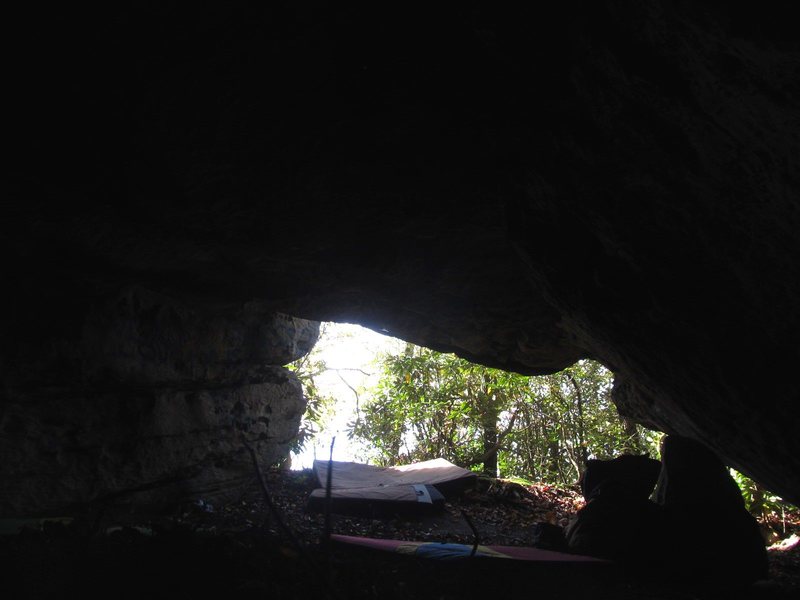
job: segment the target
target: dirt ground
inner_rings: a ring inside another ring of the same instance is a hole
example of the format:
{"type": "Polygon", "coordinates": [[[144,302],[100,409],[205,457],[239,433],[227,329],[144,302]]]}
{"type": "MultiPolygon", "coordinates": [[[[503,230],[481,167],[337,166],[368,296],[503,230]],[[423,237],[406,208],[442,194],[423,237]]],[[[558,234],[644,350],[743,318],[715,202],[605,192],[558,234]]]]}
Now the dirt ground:
{"type": "MultiPolygon", "coordinates": [[[[0,595],[4,598],[54,598],[89,594],[112,598],[193,598],[230,597],[442,599],[543,595],[564,599],[635,598],[677,600],[722,597],[800,598],[800,547],[770,551],[770,579],[745,589],[702,586],[643,577],[618,567],[553,566],[498,559],[467,559],[449,562],[425,560],[324,543],[325,516],[305,511],[307,496],[316,483],[310,471],[288,472],[275,470],[266,473],[266,488],[277,510],[270,510],[257,480],[240,498],[223,506],[199,502],[159,515],[103,515],[69,524],[45,522],[41,528],[24,528],[20,534],[0,536],[0,595]]],[[[443,512],[434,516],[378,518],[331,515],[331,533],[395,539],[473,543],[477,532],[480,544],[531,545],[533,524],[543,521],[563,526],[581,504],[579,494],[542,485],[526,486],[488,479],[447,503],[443,512]]],[[[785,522],[771,524],[784,537],[800,532],[800,515],[790,514],[785,522]]],[[[698,523],[698,543],[710,543],[702,538],[702,525],[698,523]]]]}

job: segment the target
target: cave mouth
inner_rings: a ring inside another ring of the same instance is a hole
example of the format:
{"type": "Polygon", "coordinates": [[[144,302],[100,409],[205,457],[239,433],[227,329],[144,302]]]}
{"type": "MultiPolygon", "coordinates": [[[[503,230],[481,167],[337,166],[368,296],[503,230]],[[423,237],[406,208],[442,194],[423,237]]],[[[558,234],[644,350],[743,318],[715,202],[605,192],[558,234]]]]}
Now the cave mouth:
{"type": "MultiPolygon", "coordinates": [[[[612,400],[613,374],[597,362],[582,359],[564,371],[546,376],[524,376],[482,366],[457,357],[384,336],[355,325],[324,324],[317,347],[297,362],[298,370],[320,374],[330,365],[329,377],[339,391],[311,381],[313,394],[335,400],[343,396],[346,414],[335,428],[320,427],[320,438],[308,437],[313,449],[302,460],[292,459],[293,469],[308,469],[316,457],[327,461],[333,437],[350,443],[334,448],[333,459],[391,466],[442,458],[487,476],[482,485],[517,497],[546,488],[558,489],[573,503],[556,523],[561,527],[568,526],[567,512],[575,512],[590,495],[583,487],[578,494],[578,483],[584,484],[585,466],[625,456],[651,456],[658,475],[663,433],[646,429],[620,416],[612,400]],[[450,440],[419,439],[424,432],[444,438],[436,427],[456,419],[461,416],[460,427],[448,431],[453,437],[471,429],[472,435],[450,440]],[[488,445],[495,445],[495,459],[486,461],[486,415],[492,413],[488,445]],[[515,424],[525,432],[538,425],[539,433],[556,431],[556,436],[532,438],[515,431],[515,424]],[[403,426],[392,445],[386,422],[403,426]],[[514,454],[530,457],[527,462],[513,459],[514,454]],[[471,452],[458,452],[471,444],[477,447],[471,452]],[[415,406],[403,412],[403,403],[415,406]],[[360,352],[355,350],[359,345],[370,350],[360,352]],[[359,384],[347,378],[356,374],[359,384]]],[[[759,522],[760,534],[768,545],[791,539],[800,522],[800,512],[749,478],[718,463],[734,494],[759,522]]],[[[699,499],[716,483],[698,478],[691,483],[699,499]]],[[[709,499],[707,510],[714,511],[715,501],[709,499]]],[[[654,478],[646,496],[655,490],[654,478]]]]}
{"type": "Polygon", "coordinates": [[[543,376],[526,376],[480,365],[468,360],[383,335],[355,324],[322,323],[319,339],[310,353],[288,366],[302,380],[308,405],[290,462],[293,469],[311,468],[314,458],[327,459],[333,451],[333,460],[358,461],[387,466],[444,458],[463,467],[497,477],[574,487],[588,459],[609,459],[624,453],[657,456],[660,435],[620,416],[611,398],[614,380],[612,372],[593,360],[581,360],[561,372],[543,376]]]}

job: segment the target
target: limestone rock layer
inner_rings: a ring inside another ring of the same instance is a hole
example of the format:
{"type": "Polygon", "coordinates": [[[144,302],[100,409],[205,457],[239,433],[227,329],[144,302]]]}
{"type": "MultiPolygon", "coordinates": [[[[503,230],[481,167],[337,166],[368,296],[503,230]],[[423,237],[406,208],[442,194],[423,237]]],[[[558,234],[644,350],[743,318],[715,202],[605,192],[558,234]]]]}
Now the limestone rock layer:
{"type": "Polygon", "coordinates": [[[252,302],[236,308],[206,312],[189,309],[175,299],[140,288],[130,288],[85,308],[82,324],[73,329],[74,337],[66,334],[20,349],[6,361],[6,385],[0,417],[0,474],[3,480],[0,514],[56,514],[89,506],[102,507],[126,505],[149,510],[164,508],[197,498],[213,501],[232,497],[256,476],[247,446],[254,448],[264,468],[287,456],[290,444],[297,434],[306,402],[297,376],[281,366],[307,353],[317,339],[319,324],[270,312],[252,302]]]}

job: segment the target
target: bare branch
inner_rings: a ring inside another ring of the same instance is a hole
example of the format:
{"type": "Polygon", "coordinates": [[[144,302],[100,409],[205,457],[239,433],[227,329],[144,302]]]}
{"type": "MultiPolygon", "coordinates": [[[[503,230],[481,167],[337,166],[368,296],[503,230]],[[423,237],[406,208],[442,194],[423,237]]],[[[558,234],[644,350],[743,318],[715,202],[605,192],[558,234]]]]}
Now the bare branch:
{"type": "Polygon", "coordinates": [[[358,372],[366,376],[371,376],[374,374],[359,368],[340,368],[326,367],[326,371],[332,371],[337,372],[337,374],[341,371],[358,372]]]}

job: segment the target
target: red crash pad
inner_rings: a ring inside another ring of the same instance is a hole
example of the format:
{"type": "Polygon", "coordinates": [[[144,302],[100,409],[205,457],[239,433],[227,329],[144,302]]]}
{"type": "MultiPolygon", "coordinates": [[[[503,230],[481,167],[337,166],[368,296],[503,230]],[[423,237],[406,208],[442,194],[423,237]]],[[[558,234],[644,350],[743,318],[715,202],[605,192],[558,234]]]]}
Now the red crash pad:
{"type": "MultiPolygon", "coordinates": [[[[473,546],[465,544],[410,541],[349,536],[335,534],[330,537],[334,542],[382,551],[393,552],[405,555],[442,560],[451,560],[469,558],[473,550],[473,546]]],[[[592,557],[558,552],[529,547],[522,547],[495,545],[488,546],[479,545],[475,556],[479,558],[487,558],[506,559],[555,564],[574,564],[581,563],[589,565],[611,565],[610,561],[592,557]]]]}

